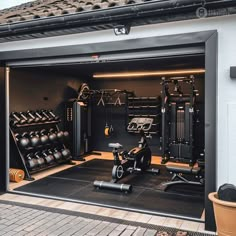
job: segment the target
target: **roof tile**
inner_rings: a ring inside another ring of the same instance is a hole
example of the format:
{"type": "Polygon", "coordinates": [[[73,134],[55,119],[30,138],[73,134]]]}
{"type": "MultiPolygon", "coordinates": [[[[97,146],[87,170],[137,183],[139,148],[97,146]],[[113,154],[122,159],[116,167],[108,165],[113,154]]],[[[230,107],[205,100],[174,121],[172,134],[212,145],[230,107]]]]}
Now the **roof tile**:
{"type": "Polygon", "coordinates": [[[67,14],[72,14],[78,12],[95,10],[104,9],[112,7],[123,6],[129,4],[133,4],[143,2],[147,0],[37,0],[32,2],[27,3],[7,9],[1,10],[0,13],[0,24],[8,22],[10,23],[20,21],[28,20],[32,20],[36,18],[56,16],[67,14]]]}

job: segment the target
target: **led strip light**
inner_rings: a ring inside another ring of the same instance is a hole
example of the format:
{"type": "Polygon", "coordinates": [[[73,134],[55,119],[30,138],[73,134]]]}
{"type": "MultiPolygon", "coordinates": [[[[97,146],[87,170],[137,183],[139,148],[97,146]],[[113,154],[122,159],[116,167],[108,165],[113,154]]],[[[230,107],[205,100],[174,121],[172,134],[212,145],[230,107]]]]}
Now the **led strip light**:
{"type": "Polygon", "coordinates": [[[109,73],[97,73],[93,75],[93,78],[123,78],[134,77],[153,76],[177,75],[197,74],[200,74],[205,73],[205,69],[199,68],[201,69],[193,69],[179,70],[175,70],[157,71],[137,72],[127,72],[109,73]]]}

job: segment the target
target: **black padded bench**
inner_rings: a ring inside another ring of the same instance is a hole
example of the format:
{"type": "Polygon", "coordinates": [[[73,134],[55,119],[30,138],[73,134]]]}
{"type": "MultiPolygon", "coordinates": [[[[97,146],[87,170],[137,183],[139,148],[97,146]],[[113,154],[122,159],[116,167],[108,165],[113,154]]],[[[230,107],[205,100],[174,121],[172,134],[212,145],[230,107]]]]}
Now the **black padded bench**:
{"type": "Polygon", "coordinates": [[[199,167],[182,166],[174,165],[167,165],[166,168],[169,172],[174,173],[188,174],[191,175],[198,175],[201,170],[201,168],[199,167]]]}
{"type": "Polygon", "coordinates": [[[166,168],[173,176],[172,176],[171,180],[160,184],[160,188],[165,191],[170,186],[178,184],[183,184],[198,185],[202,185],[204,184],[204,180],[201,174],[202,169],[199,167],[182,166],[176,165],[167,165],[166,168]],[[196,179],[197,181],[188,180],[186,176],[189,175],[196,177],[196,179]],[[185,176],[183,176],[184,174],[185,176]]]}

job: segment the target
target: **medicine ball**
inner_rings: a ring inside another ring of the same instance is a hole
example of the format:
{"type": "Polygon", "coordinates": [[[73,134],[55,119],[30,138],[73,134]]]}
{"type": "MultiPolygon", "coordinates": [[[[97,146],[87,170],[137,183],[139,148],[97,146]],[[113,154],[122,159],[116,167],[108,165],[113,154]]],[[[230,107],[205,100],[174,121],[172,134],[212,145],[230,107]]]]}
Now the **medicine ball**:
{"type": "Polygon", "coordinates": [[[218,190],[218,197],[220,200],[227,201],[236,202],[236,186],[235,186],[232,184],[225,184],[221,186],[220,186],[218,190]]]}

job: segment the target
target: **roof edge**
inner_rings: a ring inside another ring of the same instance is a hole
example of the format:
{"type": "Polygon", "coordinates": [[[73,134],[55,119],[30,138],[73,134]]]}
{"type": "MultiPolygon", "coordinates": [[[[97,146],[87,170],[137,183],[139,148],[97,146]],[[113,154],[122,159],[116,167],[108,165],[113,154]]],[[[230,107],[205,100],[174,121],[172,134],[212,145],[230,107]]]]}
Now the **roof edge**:
{"type": "Polygon", "coordinates": [[[85,12],[52,17],[48,18],[41,18],[28,21],[21,22],[11,23],[0,25],[0,37],[8,36],[13,35],[24,33],[29,33],[41,31],[43,30],[46,31],[54,29],[59,29],[71,27],[86,26],[99,24],[104,23],[119,22],[123,22],[127,21],[131,19],[136,19],[144,17],[161,16],[167,14],[167,13],[176,14],[179,12],[186,12],[190,10],[195,10],[200,7],[211,8],[220,8],[232,6],[236,6],[236,1],[232,0],[210,0],[203,5],[202,1],[196,0],[176,0],[174,1],[170,0],[168,1],[162,1],[154,2],[154,1],[137,4],[131,4],[126,6],[110,8],[111,9],[103,9],[85,12]]]}

